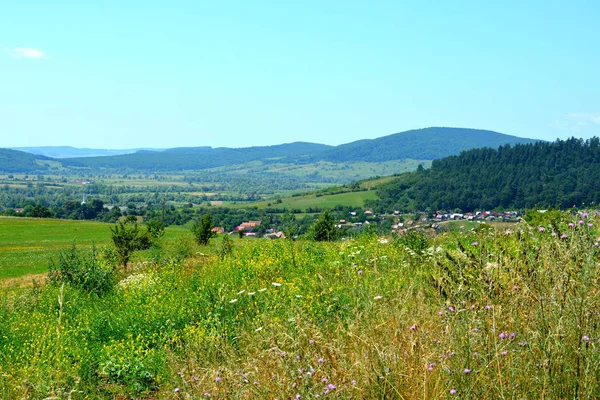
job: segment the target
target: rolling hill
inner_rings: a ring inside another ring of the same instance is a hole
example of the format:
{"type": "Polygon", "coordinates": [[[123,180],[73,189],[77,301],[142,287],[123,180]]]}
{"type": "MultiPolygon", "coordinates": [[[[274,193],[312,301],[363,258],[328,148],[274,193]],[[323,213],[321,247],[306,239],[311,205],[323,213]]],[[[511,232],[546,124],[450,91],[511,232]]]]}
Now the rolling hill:
{"type": "Polygon", "coordinates": [[[373,201],[368,205],[382,212],[391,210],[420,211],[428,209],[432,211],[458,209],[465,211],[492,209],[513,209],[584,206],[600,202],[600,187],[597,183],[597,178],[600,174],[600,139],[594,138],[585,141],[573,138],[565,141],[559,140],[553,143],[543,142],[512,146],[503,146],[498,149],[475,149],[442,159],[433,161],[431,169],[422,169],[400,175],[395,179],[380,186],[377,190],[379,200],[373,201]]]}
{"type": "MultiPolygon", "coordinates": [[[[403,132],[375,139],[361,140],[337,146],[303,142],[242,148],[182,147],[163,150],[157,149],[140,150],[134,153],[93,157],[72,157],[56,160],[64,167],[117,170],[121,171],[154,173],[159,172],[198,171],[225,167],[231,170],[274,175],[297,174],[306,175],[307,179],[322,182],[330,182],[332,178],[319,175],[324,165],[336,183],[366,178],[384,173],[388,175],[416,168],[419,163],[427,165],[432,160],[441,158],[474,148],[485,147],[496,148],[501,145],[510,144],[531,143],[536,141],[490,131],[459,128],[438,128],[434,127],[403,132]],[[393,170],[378,168],[385,162],[391,162],[395,165],[393,170]],[[360,168],[353,167],[360,164],[360,168]]],[[[19,167],[24,172],[33,172],[40,163],[31,160],[53,160],[44,156],[29,156],[30,161],[20,163],[0,162],[0,171],[17,172],[19,167]]],[[[58,155],[95,152],[126,151],[128,150],[115,150],[74,149],[67,147],[54,147],[52,151],[58,155]]]]}
{"type": "Polygon", "coordinates": [[[462,151],[484,147],[497,148],[502,145],[509,144],[513,145],[518,144],[534,143],[536,140],[507,135],[492,131],[484,130],[460,128],[431,127],[422,129],[412,130],[394,134],[371,140],[361,140],[341,145],[322,153],[315,155],[312,159],[336,162],[354,162],[358,161],[375,162],[386,161],[407,158],[425,160],[432,160],[458,154],[462,151]]]}

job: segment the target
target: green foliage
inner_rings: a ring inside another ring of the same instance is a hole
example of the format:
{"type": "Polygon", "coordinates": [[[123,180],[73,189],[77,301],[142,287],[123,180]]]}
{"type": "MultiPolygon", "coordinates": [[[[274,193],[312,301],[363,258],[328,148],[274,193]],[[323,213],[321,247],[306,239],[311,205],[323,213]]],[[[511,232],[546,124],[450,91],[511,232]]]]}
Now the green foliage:
{"type": "Polygon", "coordinates": [[[218,255],[220,260],[224,260],[227,256],[231,255],[233,251],[233,242],[230,238],[229,235],[225,234],[222,238],[219,249],[218,250],[218,255]]]}
{"type": "Polygon", "coordinates": [[[58,261],[52,261],[49,267],[48,279],[53,284],[58,285],[62,283],[66,283],[83,291],[101,296],[109,292],[113,289],[115,281],[112,267],[104,265],[99,261],[95,247],[89,252],[78,251],[74,242],[70,250],[60,251],[58,257],[58,261]]]}
{"type": "Polygon", "coordinates": [[[194,222],[191,228],[191,231],[194,236],[197,243],[204,246],[208,245],[210,238],[214,237],[214,232],[211,231],[214,226],[211,214],[207,213],[198,220],[194,222]]]}
{"type": "Polygon", "coordinates": [[[129,216],[124,222],[122,221],[118,222],[115,226],[110,228],[112,234],[111,238],[115,246],[117,254],[120,264],[124,267],[126,267],[134,251],[139,250],[148,249],[152,242],[149,233],[145,230],[141,230],[134,216],[129,216]]]}
{"type": "Polygon", "coordinates": [[[585,141],[572,138],[566,141],[558,140],[553,143],[539,142],[532,144],[500,147],[496,150],[488,148],[473,150],[439,160],[434,161],[431,168],[401,175],[378,189],[379,200],[366,203],[381,211],[398,210],[410,211],[430,209],[435,210],[451,210],[457,208],[466,211],[500,208],[506,209],[545,208],[552,206],[562,208],[594,204],[600,197],[600,186],[596,182],[600,172],[600,139],[594,138],[585,141]]]}
{"type": "Polygon", "coordinates": [[[151,220],[146,223],[146,227],[151,237],[155,239],[162,238],[160,237],[164,236],[165,228],[164,224],[160,221],[155,219],[156,220],[151,220]]]}
{"type": "Polygon", "coordinates": [[[335,240],[336,236],[335,227],[335,223],[329,211],[326,210],[321,213],[319,217],[311,228],[310,233],[311,238],[316,241],[330,241],[335,240]]]}

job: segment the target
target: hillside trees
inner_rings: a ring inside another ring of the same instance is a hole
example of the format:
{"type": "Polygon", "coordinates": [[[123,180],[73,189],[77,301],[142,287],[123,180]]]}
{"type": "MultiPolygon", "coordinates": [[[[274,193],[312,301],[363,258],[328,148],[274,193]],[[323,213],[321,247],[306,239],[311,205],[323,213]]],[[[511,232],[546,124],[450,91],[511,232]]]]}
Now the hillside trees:
{"type": "Polygon", "coordinates": [[[430,169],[403,174],[378,189],[379,200],[369,202],[366,206],[375,208],[379,212],[394,210],[412,211],[417,210],[450,210],[458,208],[466,212],[478,209],[512,209],[580,206],[597,203],[600,199],[600,186],[596,182],[600,172],[600,139],[595,138],[585,141],[573,138],[565,141],[559,140],[552,143],[539,142],[534,144],[510,146],[502,146],[497,150],[487,148],[473,150],[439,160],[434,160],[430,169]]]}
{"type": "Polygon", "coordinates": [[[129,216],[123,221],[119,221],[115,226],[110,228],[112,233],[111,237],[116,249],[118,260],[125,269],[134,251],[139,250],[148,249],[152,243],[149,232],[140,228],[135,216],[129,216]]]}
{"type": "Polygon", "coordinates": [[[210,238],[214,237],[214,233],[212,229],[214,226],[213,221],[211,215],[207,213],[199,219],[195,221],[191,228],[193,234],[197,243],[201,245],[208,245],[210,238]]]}

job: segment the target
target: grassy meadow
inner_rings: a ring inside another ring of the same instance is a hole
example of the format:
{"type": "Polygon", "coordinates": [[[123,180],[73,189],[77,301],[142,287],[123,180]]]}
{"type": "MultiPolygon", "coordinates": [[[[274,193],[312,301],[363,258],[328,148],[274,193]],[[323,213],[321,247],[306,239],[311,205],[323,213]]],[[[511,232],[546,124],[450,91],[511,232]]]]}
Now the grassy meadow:
{"type": "MultiPolygon", "coordinates": [[[[517,223],[510,229],[496,229],[484,224],[466,232],[448,232],[432,238],[415,232],[397,237],[365,236],[338,242],[235,240],[231,254],[221,251],[222,238],[213,239],[209,247],[199,247],[188,241],[167,241],[151,250],[144,262],[135,262],[127,272],[116,270],[114,289],[99,296],[68,284],[45,284],[17,291],[5,290],[0,298],[0,398],[18,398],[275,399],[337,398],[341,399],[534,398],[596,398],[600,390],[600,323],[598,215],[566,214],[531,225],[517,223]]],[[[96,260],[101,267],[112,271],[111,256],[104,252],[96,260]]]]}
{"type": "Polygon", "coordinates": [[[364,206],[365,200],[373,200],[377,198],[376,191],[359,191],[357,192],[348,192],[329,195],[325,194],[321,195],[312,194],[288,197],[281,199],[281,203],[277,203],[273,200],[248,203],[240,203],[236,204],[230,203],[223,203],[229,207],[236,208],[250,207],[255,206],[262,209],[269,207],[280,209],[298,209],[305,212],[308,208],[331,208],[337,205],[355,207],[359,208],[364,206]]]}
{"type": "MultiPolygon", "coordinates": [[[[0,278],[16,278],[36,274],[44,273],[48,271],[49,260],[57,255],[59,249],[68,249],[74,242],[78,248],[90,248],[94,245],[99,247],[111,245],[111,239],[110,224],[99,222],[50,219],[9,217],[0,217],[0,278]]],[[[189,232],[185,227],[168,227],[165,233],[165,238],[173,240],[189,232]]]]}

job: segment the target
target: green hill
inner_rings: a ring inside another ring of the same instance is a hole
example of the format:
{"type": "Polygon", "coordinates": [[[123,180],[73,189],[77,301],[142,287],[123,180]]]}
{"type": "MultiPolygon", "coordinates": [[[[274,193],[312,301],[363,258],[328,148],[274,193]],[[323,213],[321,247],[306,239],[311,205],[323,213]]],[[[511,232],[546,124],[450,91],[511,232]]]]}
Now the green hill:
{"type": "Polygon", "coordinates": [[[558,140],[552,143],[540,142],[525,145],[503,146],[496,150],[487,148],[470,150],[459,155],[433,161],[431,168],[403,174],[391,182],[381,185],[377,191],[380,199],[368,204],[378,210],[452,210],[457,208],[463,211],[498,208],[568,207],[596,204],[600,201],[600,186],[597,182],[600,171],[600,139],[596,138],[585,141],[573,138],[565,141],[558,140]]]}
{"type": "Polygon", "coordinates": [[[338,162],[359,161],[377,162],[408,158],[426,160],[432,160],[458,154],[462,151],[484,147],[497,148],[502,145],[511,144],[511,145],[533,143],[538,140],[522,138],[486,130],[459,128],[431,127],[422,129],[412,130],[394,134],[371,140],[361,140],[338,146],[321,154],[315,155],[314,159],[338,162]]]}
{"type": "Polygon", "coordinates": [[[14,173],[18,172],[27,173],[46,171],[49,167],[43,162],[52,160],[47,157],[9,149],[0,149],[0,171],[7,173],[14,173]]]}

